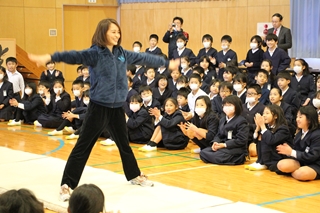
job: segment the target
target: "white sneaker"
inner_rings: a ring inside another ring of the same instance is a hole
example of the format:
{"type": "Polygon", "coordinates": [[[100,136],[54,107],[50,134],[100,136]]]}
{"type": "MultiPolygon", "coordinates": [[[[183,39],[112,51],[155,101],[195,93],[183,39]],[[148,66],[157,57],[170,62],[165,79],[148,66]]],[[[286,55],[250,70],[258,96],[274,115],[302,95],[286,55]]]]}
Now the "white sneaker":
{"type": "Polygon", "coordinates": [[[262,165],[259,163],[254,164],[256,165],[249,166],[249,170],[252,171],[256,171],[263,170],[267,169],[267,166],[266,165],[262,165]]]}
{"type": "Polygon", "coordinates": [[[245,169],[249,169],[251,167],[256,165],[257,163],[255,161],[254,163],[245,165],[244,167],[245,169]]]}
{"type": "Polygon", "coordinates": [[[71,127],[66,127],[68,126],[64,127],[64,131],[65,130],[70,133],[74,133],[76,131],[71,127]]]}
{"type": "Polygon", "coordinates": [[[193,149],[192,148],[191,153],[199,154],[201,151],[201,149],[199,148],[195,149],[193,149]]]}
{"type": "Polygon", "coordinates": [[[59,135],[63,135],[63,130],[57,131],[58,130],[55,130],[48,132],[49,137],[50,136],[59,135]]]}
{"type": "Polygon", "coordinates": [[[153,182],[148,180],[147,176],[142,173],[141,174],[141,175],[131,180],[130,179],[131,184],[135,185],[139,185],[145,187],[147,186],[152,187],[154,186],[154,183],[153,182]]]}
{"type": "Polygon", "coordinates": [[[38,127],[42,127],[42,124],[40,123],[36,120],[35,122],[34,120],[34,126],[38,127]]]}
{"type": "Polygon", "coordinates": [[[110,146],[115,145],[115,142],[109,138],[108,139],[101,141],[100,140],[100,144],[106,146],[110,146]]]}
{"type": "Polygon", "coordinates": [[[67,140],[78,139],[79,137],[79,135],[72,134],[67,136],[66,137],[67,140]]]}
{"type": "Polygon", "coordinates": [[[65,184],[61,186],[60,193],[60,200],[64,202],[68,201],[70,197],[70,189],[68,185],[66,184],[65,184]]]}
{"type": "Polygon", "coordinates": [[[6,124],[9,126],[17,126],[21,125],[21,120],[17,121],[13,120],[12,119],[10,123],[10,121],[6,124]]]}
{"type": "Polygon", "coordinates": [[[140,151],[147,152],[153,151],[157,151],[157,146],[144,145],[144,146],[139,148],[138,150],[140,151]]]}

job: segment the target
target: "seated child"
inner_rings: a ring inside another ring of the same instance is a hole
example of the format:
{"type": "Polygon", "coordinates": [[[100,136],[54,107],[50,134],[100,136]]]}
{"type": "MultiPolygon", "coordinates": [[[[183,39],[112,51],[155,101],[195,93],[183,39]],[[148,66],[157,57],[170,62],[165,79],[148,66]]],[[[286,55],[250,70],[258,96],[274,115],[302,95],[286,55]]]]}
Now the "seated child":
{"type": "Polygon", "coordinates": [[[64,82],[64,78],[63,75],[61,71],[55,69],[55,62],[53,61],[51,61],[46,64],[47,70],[46,70],[42,72],[40,77],[40,81],[46,81],[50,83],[52,85],[57,80],[61,80],[59,81],[64,82]]]}
{"type": "Polygon", "coordinates": [[[232,94],[233,90],[233,86],[231,83],[227,82],[221,82],[219,86],[219,95],[212,99],[211,104],[212,102],[212,110],[217,114],[218,118],[221,118],[225,116],[224,111],[223,113],[222,103],[224,99],[232,94]]]}
{"type": "Polygon", "coordinates": [[[195,58],[196,60],[196,57],[191,49],[187,48],[186,47],[187,39],[184,34],[178,34],[176,38],[176,40],[177,48],[173,50],[173,58],[176,59],[181,58],[185,56],[187,56],[190,60],[190,66],[192,66],[196,63],[195,58]]]}
{"type": "Polygon", "coordinates": [[[217,78],[217,74],[214,66],[210,61],[210,60],[209,56],[203,56],[200,58],[200,62],[199,64],[204,70],[204,76],[203,78],[205,83],[210,84],[212,80],[217,78]]]}
{"type": "Polygon", "coordinates": [[[132,112],[130,116],[126,116],[127,122],[129,141],[134,143],[145,144],[149,141],[153,133],[154,129],[154,125],[151,117],[148,112],[143,105],[142,100],[139,94],[134,94],[130,99],[130,109],[132,112]]]}
{"type": "MultiPolygon", "coordinates": [[[[162,66],[160,67],[159,67],[156,73],[156,77],[158,74],[163,74],[167,76],[168,79],[172,77],[171,76],[169,70],[165,67],[167,66],[162,66]]],[[[159,55],[161,56],[166,60],[168,60],[168,57],[164,54],[159,55]]]]}
{"type": "Polygon", "coordinates": [[[17,107],[17,111],[15,119],[8,123],[9,126],[21,125],[21,120],[24,120],[24,123],[29,124],[33,124],[34,121],[38,118],[40,114],[45,113],[46,113],[46,109],[42,99],[37,93],[37,88],[35,83],[31,82],[27,83],[26,82],[25,94],[23,98],[19,102],[14,98],[10,99],[9,102],[11,106],[16,107],[17,107]]]}
{"type": "Polygon", "coordinates": [[[188,85],[189,84],[187,76],[182,75],[177,79],[176,86],[176,90],[172,92],[172,97],[175,98],[177,97],[177,94],[178,90],[179,90],[184,87],[185,88],[190,92],[191,91],[188,85]]]}
{"type": "Polygon", "coordinates": [[[142,47],[142,43],[138,41],[135,41],[133,44],[133,51],[137,53],[140,53],[142,47]]]}
{"type": "Polygon", "coordinates": [[[204,47],[205,48],[200,49],[198,55],[197,54],[197,59],[196,63],[199,64],[200,64],[200,58],[203,56],[208,56],[211,60],[212,58],[216,59],[217,55],[217,51],[216,49],[212,47],[213,39],[213,37],[209,34],[204,34],[202,38],[202,43],[204,47]]]}
{"type": "Polygon", "coordinates": [[[146,79],[141,81],[141,85],[147,85],[151,87],[152,89],[154,88],[156,84],[155,79],[155,69],[152,67],[147,67],[146,66],[145,71],[144,75],[146,76],[146,79]]]}
{"type": "Polygon", "coordinates": [[[172,92],[168,87],[168,80],[166,76],[167,75],[159,74],[156,78],[155,82],[155,86],[152,90],[153,97],[160,102],[161,106],[163,106],[164,102],[167,98],[171,97],[172,93],[172,92]]]}
{"type": "Polygon", "coordinates": [[[177,80],[181,75],[180,71],[178,70],[172,70],[171,73],[171,78],[168,78],[168,88],[173,92],[175,92],[177,90],[176,86],[177,82],[177,80]]]}
{"type": "MultiPolygon", "coordinates": [[[[191,75],[189,79],[189,86],[191,90],[191,91],[188,96],[188,103],[190,110],[190,111],[192,115],[188,120],[193,116],[195,107],[195,101],[197,98],[198,97],[203,95],[205,96],[209,96],[201,89],[200,88],[202,84],[201,78],[202,77],[198,74],[195,73],[191,75]]],[[[199,71],[200,70],[204,68],[199,67],[199,71]]]]}
{"type": "Polygon", "coordinates": [[[233,79],[235,76],[239,71],[240,70],[236,67],[232,66],[227,66],[227,67],[223,69],[223,73],[222,75],[223,79],[221,80],[228,82],[233,83],[233,79]]]}
{"type": "Polygon", "coordinates": [[[316,82],[316,91],[319,91],[320,89],[320,76],[318,76],[316,82]]]}
{"type": "Polygon", "coordinates": [[[196,100],[195,112],[194,116],[190,122],[183,123],[179,124],[179,126],[184,134],[195,143],[200,147],[191,151],[194,153],[200,153],[201,150],[210,147],[210,143],[214,138],[217,133],[218,129],[219,122],[218,118],[211,108],[211,102],[208,96],[199,96],[196,100]]]}
{"type": "Polygon", "coordinates": [[[200,89],[206,93],[207,95],[210,91],[210,88],[208,83],[205,81],[204,80],[205,77],[204,70],[201,66],[197,66],[193,68],[193,73],[198,74],[200,75],[201,79],[201,85],[200,89]]]}
{"type": "Polygon", "coordinates": [[[280,160],[285,158],[285,156],[277,153],[276,147],[281,144],[285,143],[292,144],[292,138],[288,127],[287,122],[284,116],[283,111],[280,106],[276,105],[269,105],[264,108],[263,116],[258,113],[255,116],[256,129],[255,130],[254,137],[258,137],[259,132],[261,135],[261,140],[257,142],[257,148],[258,158],[256,162],[252,164],[244,166],[246,168],[253,171],[260,170],[268,169],[272,171],[277,171],[277,164],[280,160]]]}
{"type": "Polygon", "coordinates": [[[190,90],[184,87],[183,87],[179,89],[177,93],[177,100],[179,107],[179,108],[182,112],[182,113],[186,112],[190,112],[190,109],[188,103],[188,98],[187,100],[188,95],[190,92],[190,90]]]}
{"type": "Polygon", "coordinates": [[[77,67],[77,77],[81,77],[82,75],[81,68],[82,70],[82,65],[81,65],[77,67]]]}
{"type": "Polygon", "coordinates": [[[219,92],[219,86],[221,82],[219,79],[213,79],[210,86],[210,90],[209,97],[211,101],[212,101],[214,97],[218,96],[219,92]]]}
{"type": "Polygon", "coordinates": [[[137,90],[135,91],[139,92],[139,88],[141,85],[141,81],[136,74],[136,66],[134,65],[127,65],[127,70],[126,75],[131,78],[133,83],[132,85],[132,89],[137,90]]]}
{"type": "Polygon", "coordinates": [[[88,90],[89,91],[91,86],[90,82],[84,82],[84,86],[83,90],[86,91],[88,90]]]}
{"type": "Polygon", "coordinates": [[[299,130],[294,139],[293,144],[293,149],[289,145],[285,143],[276,147],[279,155],[280,154],[288,156],[288,158],[279,161],[277,165],[277,174],[291,174],[292,177],[298,180],[305,181],[320,179],[320,158],[319,154],[320,146],[320,131],[318,127],[318,123],[317,114],[316,110],[311,106],[304,106],[299,109],[297,116],[297,123],[299,130]]]}
{"type": "Polygon", "coordinates": [[[268,88],[266,89],[270,90],[274,87],[277,87],[277,85],[275,81],[275,75],[271,72],[273,68],[272,63],[269,59],[264,59],[261,64],[261,69],[266,70],[268,74],[267,82],[264,86],[264,88],[268,88]]]}
{"type": "Polygon", "coordinates": [[[84,82],[90,82],[90,78],[89,69],[87,66],[81,66],[81,71],[82,75],[76,78],[76,80],[82,80],[84,82]]]}
{"type": "Polygon", "coordinates": [[[181,64],[180,62],[181,66],[180,64],[181,68],[181,71],[182,75],[186,76],[188,79],[192,73],[192,68],[190,66],[190,61],[188,57],[186,56],[182,57],[181,58],[181,64]]]}
{"type": "Polygon", "coordinates": [[[261,94],[261,99],[260,97],[259,102],[265,105],[266,105],[270,102],[269,100],[269,96],[270,90],[266,87],[268,80],[268,72],[266,70],[260,69],[262,70],[258,70],[255,78],[256,82],[262,89],[261,94]]]}
{"type": "Polygon", "coordinates": [[[74,99],[71,103],[71,108],[75,108],[82,107],[84,105],[82,97],[83,96],[84,86],[84,82],[81,80],[74,80],[72,84],[72,91],[75,97],[75,101],[74,99]]]}
{"type": "Polygon", "coordinates": [[[244,105],[246,98],[246,94],[247,88],[246,90],[247,84],[247,79],[246,75],[242,73],[238,73],[233,79],[233,90],[234,90],[233,94],[238,96],[241,100],[244,105]]]}
{"type": "Polygon", "coordinates": [[[71,108],[71,100],[70,96],[64,89],[64,83],[59,80],[56,80],[53,85],[53,88],[54,94],[51,95],[51,99],[49,104],[47,106],[48,110],[48,114],[42,113],[34,123],[34,125],[38,127],[55,128],[59,127],[61,123],[62,123],[64,119],[62,117],[63,112],[68,112],[71,108]]]}
{"type": "Polygon", "coordinates": [[[13,118],[13,108],[10,106],[9,101],[12,97],[13,99],[13,84],[10,82],[8,80],[5,68],[1,66],[0,67],[0,121],[7,121],[13,118]]]}
{"type": "Polygon", "coordinates": [[[244,164],[247,154],[247,148],[249,129],[248,124],[245,118],[241,116],[242,110],[242,105],[241,101],[236,95],[231,95],[223,99],[223,110],[226,116],[222,117],[220,120],[218,132],[210,143],[211,147],[208,147],[200,151],[200,159],[206,163],[234,165],[244,164]]]}
{"type": "Polygon", "coordinates": [[[132,96],[138,94],[138,92],[136,90],[132,89],[133,82],[131,78],[132,77],[127,76],[128,84],[128,92],[126,100],[124,103],[123,107],[125,111],[125,113],[129,116],[131,113],[129,106],[131,101],[130,101],[132,96]]]}
{"type": "Polygon", "coordinates": [[[151,46],[144,51],[147,53],[158,55],[162,55],[163,54],[161,49],[157,46],[159,38],[158,35],[155,34],[151,34],[149,37],[149,45],[151,46]]]}
{"type": "Polygon", "coordinates": [[[139,89],[139,93],[143,101],[144,106],[148,112],[150,108],[154,108],[155,107],[159,109],[161,108],[161,105],[159,101],[158,101],[153,97],[152,90],[149,86],[142,85],[139,89]]]}
{"type": "Polygon", "coordinates": [[[163,116],[161,114],[159,109],[155,108],[150,108],[150,114],[155,117],[155,123],[156,127],[150,140],[145,146],[139,148],[139,151],[143,151],[147,152],[152,151],[156,151],[158,146],[163,146],[167,149],[172,150],[177,150],[184,149],[188,144],[189,138],[183,134],[181,130],[177,125],[185,121],[180,110],[178,106],[177,100],[173,98],[169,98],[165,101],[164,106],[165,112],[163,116]]]}

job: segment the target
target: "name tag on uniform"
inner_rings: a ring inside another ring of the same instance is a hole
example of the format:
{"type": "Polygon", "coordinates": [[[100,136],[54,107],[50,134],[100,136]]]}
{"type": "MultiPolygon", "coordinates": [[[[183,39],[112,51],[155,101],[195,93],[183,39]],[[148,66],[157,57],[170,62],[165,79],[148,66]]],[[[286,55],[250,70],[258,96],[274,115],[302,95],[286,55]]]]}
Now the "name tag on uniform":
{"type": "Polygon", "coordinates": [[[3,92],[3,96],[7,96],[7,91],[5,89],[3,92]]]}
{"type": "Polygon", "coordinates": [[[227,139],[232,139],[232,131],[228,131],[227,139]]]}
{"type": "Polygon", "coordinates": [[[310,149],[311,148],[307,146],[305,150],[306,153],[308,153],[310,149]]]}

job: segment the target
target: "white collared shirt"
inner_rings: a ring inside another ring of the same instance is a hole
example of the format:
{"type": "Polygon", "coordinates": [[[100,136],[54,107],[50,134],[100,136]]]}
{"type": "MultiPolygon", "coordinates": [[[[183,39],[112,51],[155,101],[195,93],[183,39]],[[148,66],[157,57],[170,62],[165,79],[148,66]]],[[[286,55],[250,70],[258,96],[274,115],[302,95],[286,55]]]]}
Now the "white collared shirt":
{"type": "Polygon", "coordinates": [[[196,94],[193,94],[191,91],[188,95],[187,100],[188,98],[188,103],[190,110],[191,113],[194,113],[195,105],[195,100],[200,96],[208,96],[209,98],[208,94],[203,91],[204,90],[199,89],[196,94]]]}
{"type": "Polygon", "coordinates": [[[154,51],[157,47],[156,45],[154,48],[149,48],[150,53],[151,52],[154,51]]]}
{"type": "Polygon", "coordinates": [[[302,78],[303,76],[302,74],[299,78],[296,74],[295,76],[296,78],[299,83],[302,78]]]}
{"type": "Polygon", "coordinates": [[[180,56],[185,49],[185,47],[183,47],[180,51],[177,47],[178,55],[180,56]]]}
{"type": "Polygon", "coordinates": [[[234,116],[229,119],[228,118],[226,115],[226,123],[228,123],[236,116],[234,116]]]}
{"type": "Polygon", "coordinates": [[[257,49],[252,49],[252,52],[253,54],[259,50],[259,48],[255,48],[257,49]]]}
{"type": "Polygon", "coordinates": [[[7,70],[6,72],[8,77],[8,79],[13,85],[13,92],[16,93],[20,92],[21,91],[21,97],[22,99],[24,95],[24,91],[23,93],[25,86],[23,77],[16,69],[14,73],[11,73],[11,72],[7,70]]]}
{"type": "Polygon", "coordinates": [[[282,96],[288,91],[289,87],[287,89],[282,91],[282,96]]]}
{"type": "Polygon", "coordinates": [[[147,78],[147,85],[149,85],[156,79],[152,79],[150,82],[147,78]]]}
{"type": "Polygon", "coordinates": [[[236,96],[240,97],[247,91],[245,87],[244,90],[238,95],[236,96]]]}
{"type": "Polygon", "coordinates": [[[272,51],[271,51],[269,47],[268,50],[268,51],[271,57],[273,56],[273,54],[275,51],[277,47],[272,51]]]}

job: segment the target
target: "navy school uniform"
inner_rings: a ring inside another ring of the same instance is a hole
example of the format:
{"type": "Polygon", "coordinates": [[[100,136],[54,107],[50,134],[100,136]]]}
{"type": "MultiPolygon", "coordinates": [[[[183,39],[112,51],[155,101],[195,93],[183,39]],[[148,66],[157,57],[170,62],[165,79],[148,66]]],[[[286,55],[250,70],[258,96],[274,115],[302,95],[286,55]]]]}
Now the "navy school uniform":
{"type": "Polygon", "coordinates": [[[73,119],[71,123],[68,119],[64,119],[62,123],[55,129],[58,131],[63,130],[65,126],[70,126],[75,130],[76,130],[80,129],[84,120],[87,111],[87,107],[85,104],[84,106],[76,108],[72,111],[73,114],[77,114],[79,117],[79,119],[73,119]]]}
{"type": "MultiPolygon", "coordinates": [[[[216,63],[216,67],[217,66],[222,62],[226,64],[229,63],[233,64],[232,65],[237,67],[238,65],[238,61],[236,52],[231,49],[229,49],[226,53],[225,55],[222,50],[217,53],[216,63]]],[[[219,72],[218,75],[217,75],[220,80],[223,80],[223,76],[224,68],[220,69],[219,68],[219,72]]]]}
{"type": "Polygon", "coordinates": [[[235,95],[239,97],[242,103],[243,104],[244,104],[246,100],[246,95],[247,91],[245,88],[245,92],[242,93],[241,96],[238,96],[236,91],[233,91],[233,95],[235,95]]]}
{"type": "Polygon", "coordinates": [[[266,106],[259,102],[256,105],[251,108],[248,107],[250,107],[247,103],[243,104],[243,109],[242,116],[245,117],[249,125],[249,130],[248,143],[249,145],[252,141],[253,143],[253,135],[256,128],[256,125],[254,120],[254,116],[258,113],[262,115],[265,107],[266,106]]]}
{"type": "Polygon", "coordinates": [[[56,128],[60,126],[64,119],[62,117],[62,113],[67,111],[70,110],[71,106],[71,100],[70,95],[66,92],[64,90],[64,92],[60,94],[60,100],[56,102],[55,100],[56,96],[55,94],[51,96],[51,100],[50,104],[46,107],[49,109],[49,114],[41,114],[38,118],[38,122],[43,126],[41,127],[52,128],[56,128]]]}
{"type": "Polygon", "coordinates": [[[189,139],[189,138],[182,133],[181,129],[176,125],[179,124],[185,121],[180,110],[176,110],[173,114],[169,115],[165,112],[161,120],[157,125],[159,125],[161,129],[162,137],[162,142],[165,148],[172,150],[176,150],[183,149],[188,145],[189,139]]]}
{"type": "Polygon", "coordinates": [[[129,106],[131,101],[130,100],[132,96],[138,94],[138,92],[136,90],[132,89],[131,88],[128,92],[126,100],[124,103],[123,107],[125,111],[125,112],[128,116],[131,115],[132,111],[131,111],[129,106]]]}
{"type": "Polygon", "coordinates": [[[183,31],[183,29],[180,30],[182,31],[177,31],[173,30],[172,32],[168,31],[166,31],[165,35],[163,37],[163,42],[168,43],[168,59],[170,60],[174,58],[173,55],[173,50],[177,48],[176,44],[177,38],[177,36],[181,35],[181,34],[185,36],[188,40],[189,36],[188,33],[183,31]]]}
{"type": "Polygon", "coordinates": [[[261,96],[259,100],[259,102],[263,104],[264,105],[268,105],[270,103],[269,98],[269,96],[270,90],[263,86],[261,92],[261,96]]]}
{"type": "Polygon", "coordinates": [[[196,63],[199,64],[200,62],[200,58],[203,56],[208,56],[214,58],[218,57],[217,56],[217,50],[214,48],[212,47],[211,46],[207,52],[205,48],[200,49],[198,54],[196,58],[196,63]]]}
{"type": "Polygon", "coordinates": [[[154,98],[160,102],[161,106],[163,106],[164,102],[167,98],[171,97],[172,93],[173,92],[169,89],[168,88],[166,89],[165,90],[161,95],[158,87],[156,87],[152,89],[152,93],[153,97],[154,98]]]}
{"type": "Polygon", "coordinates": [[[83,107],[83,105],[84,107],[83,98],[80,99],[79,97],[75,97],[75,101],[74,99],[71,103],[71,108],[83,107]]]}
{"type": "Polygon", "coordinates": [[[139,88],[141,85],[141,81],[137,75],[135,75],[132,79],[133,83],[132,88],[133,89],[138,92],[139,92],[139,88]]]}
{"type": "MultiPolygon", "coordinates": [[[[215,113],[213,112],[212,112],[208,115],[200,119],[196,120],[195,117],[192,118],[192,123],[199,128],[202,128],[208,130],[208,131],[206,134],[206,138],[200,140],[196,138],[196,137],[192,139],[193,142],[197,144],[200,148],[201,150],[207,148],[207,147],[211,147],[210,143],[214,138],[218,131],[219,124],[219,120],[215,113]]],[[[195,114],[194,116],[198,116],[195,112],[195,114]]]]}
{"type": "Polygon", "coordinates": [[[220,95],[217,95],[217,96],[213,98],[211,102],[212,104],[212,110],[217,114],[218,118],[220,118],[225,117],[225,113],[223,111],[222,103],[222,99],[220,95]]]}
{"type": "Polygon", "coordinates": [[[282,95],[282,102],[284,102],[290,105],[292,110],[292,114],[294,119],[292,120],[295,120],[296,115],[300,107],[301,101],[298,96],[296,91],[290,87],[289,87],[287,91],[282,95]]]}
{"type": "Polygon", "coordinates": [[[257,142],[257,148],[258,158],[257,163],[259,163],[267,166],[269,170],[274,171],[276,171],[277,165],[278,162],[282,159],[286,158],[286,156],[284,155],[278,154],[278,152],[276,149],[277,146],[284,143],[288,143],[291,147],[292,145],[292,138],[289,129],[287,125],[280,125],[274,132],[273,129],[268,127],[266,131],[261,135],[261,142],[257,142]]]}
{"type": "Polygon", "coordinates": [[[146,79],[142,81],[141,80],[141,85],[146,85],[150,86],[151,90],[152,89],[156,87],[156,82],[154,78],[152,82],[148,84],[147,79],[146,79]]]}
{"type": "Polygon", "coordinates": [[[290,66],[291,60],[287,53],[282,49],[278,48],[277,47],[274,51],[272,57],[270,54],[268,50],[263,54],[263,59],[268,59],[272,61],[272,63],[273,67],[271,72],[275,75],[276,75],[280,72],[285,70],[290,66]]]}
{"type": "Polygon", "coordinates": [[[185,105],[181,107],[180,105],[179,108],[180,110],[184,112],[190,112],[190,109],[188,104],[185,105]]]}
{"type": "Polygon", "coordinates": [[[284,117],[285,117],[291,134],[293,136],[295,134],[296,128],[295,123],[293,118],[292,109],[291,105],[288,104],[282,101],[281,102],[280,107],[281,107],[284,113],[284,117]]]}
{"type": "Polygon", "coordinates": [[[297,76],[294,76],[291,78],[290,87],[294,89],[296,91],[301,102],[299,106],[300,106],[304,103],[307,98],[309,98],[311,99],[309,103],[311,103],[311,101],[313,97],[316,92],[316,89],[314,79],[312,75],[310,74],[306,75],[303,75],[299,82],[296,77],[297,76]]]}
{"type": "Polygon", "coordinates": [[[76,78],[76,80],[80,80],[87,83],[90,83],[90,76],[88,76],[85,80],[84,76],[80,76],[76,78]]]}
{"type": "Polygon", "coordinates": [[[204,77],[203,78],[205,82],[209,85],[211,85],[212,81],[212,80],[217,78],[217,74],[215,70],[216,69],[211,69],[207,72],[206,72],[204,77]]]}
{"type": "Polygon", "coordinates": [[[37,94],[35,94],[29,98],[25,95],[23,100],[21,100],[21,103],[24,104],[24,109],[18,109],[19,111],[17,114],[17,115],[16,119],[20,120],[21,119],[17,117],[20,116],[21,116],[21,112],[22,112],[24,119],[24,123],[31,124],[33,124],[34,121],[38,119],[38,118],[42,113],[46,113],[46,109],[45,107],[42,98],[37,94]]]}
{"type": "Polygon", "coordinates": [[[211,144],[214,142],[224,143],[228,146],[226,148],[222,148],[216,151],[212,151],[212,147],[208,147],[204,149],[200,152],[200,159],[206,163],[220,164],[233,165],[238,165],[244,163],[248,154],[247,148],[249,129],[248,124],[245,118],[241,116],[236,116],[232,118],[228,123],[225,117],[221,118],[220,120],[218,132],[211,144]]]}
{"type": "Polygon", "coordinates": [[[211,93],[210,92],[210,86],[207,82],[203,81],[202,80],[202,84],[200,88],[202,90],[207,94],[211,93]]]}
{"type": "Polygon", "coordinates": [[[168,79],[168,87],[172,92],[177,91],[176,85],[176,81],[175,83],[172,78],[170,79],[168,79]]]}
{"type": "Polygon", "coordinates": [[[0,87],[0,105],[3,104],[4,104],[4,106],[1,110],[0,108],[0,119],[9,120],[13,118],[13,107],[11,107],[9,103],[9,99],[13,98],[13,87],[12,83],[6,80],[4,80],[2,85],[0,87]]]}
{"type": "Polygon", "coordinates": [[[43,71],[40,77],[40,81],[46,81],[51,83],[51,86],[55,80],[61,80],[63,83],[65,79],[64,78],[62,72],[58,70],[54,70],[52,73],[52,75],[48,69],[47,71],[47,75],[45,75],[45,71],[44,73],[43,71]],[[59,75],[57,76],[56,77],[56,72],[59,71],[59,75]]]}
{"type": "Polygon", "coordinates": [[[156,77],[160,74],[161,74],[165,75],[169,80],[171,77],[169,70],[166,68],[166,69],[160,72],[159,69],[156,73],[156,77]]]}
{"type": "Polygon", "coordinates": [[[146,108],[148,112],[150,108],[152,108],[157,107],[155,108],[161,109],[161,105],[159,101],[153,97],[152,96],[151,105],[150,102],[148,106],[145,106],[146,108]]]}
{"type": "Polygon", "coordinates": [[[156,55],[162,55],[163,54],[161,49],[158,47],[155,48],[155,49],[151,51],[150,48],[148,48],[144,51],[147,53],[153,54],[156,55]]]}
{"type": "Polygon", "coordinates": [[[196,57],[191,49],[185,47],[185,48],[179,56],[179,54],[177,48],[173,50],[173,58],[176,59],[181,58],[187,56],[189,58],[190,62],[190,66],[193,66],[196,62],[196,57]]]}
{"type": "Polygon", "coordinates": [[[135,143],[144,144],[148,142],[152,136],[154,129],[154,125],[152,119],[152,118],[144,107],[142,107],[136,112],[132,112],[132,113],[127,122],[129,141],[135,143]]]}
{"type": "Polygon", "coordinates": [[[189,78],[192,74],[193,72],[191,68],[188,69],[188,70],[184,72],[182,71],[181,71],[183,75],[187,77],[189,80],[189,78]]]}
{"type": "Polygon", "coordinates": [[[251,63],[252,61],[253,65],[252,67],[247,67],[248,81],[250,83],[254,83],[255,79],[256,72],[259,70],[260,70],[261,64],[263,60],[263,55],[264,51],[260,48],[259,48],[254,52],[252,49],[248,50],[246,57],[245,62],[251,63]]]}
{"type": "Polygon", "coordinates": [[[138,69],[137,67],[136,71],[135,76],[137,76],[137,77],[140,81],[140,82],[144,81],[147,77],[144,75],[145,69],[145,67],[141,66],[143,67],[141,67],[138,69]]]}

